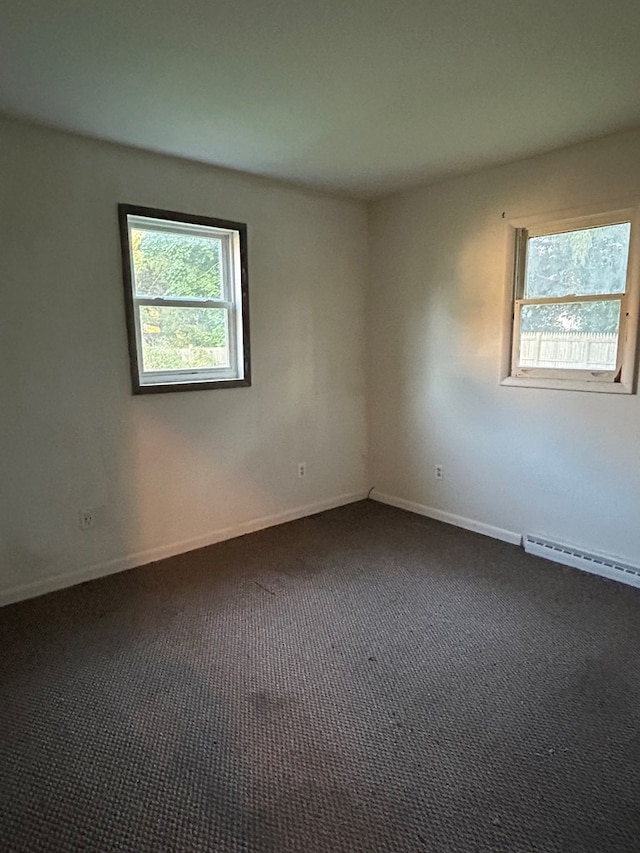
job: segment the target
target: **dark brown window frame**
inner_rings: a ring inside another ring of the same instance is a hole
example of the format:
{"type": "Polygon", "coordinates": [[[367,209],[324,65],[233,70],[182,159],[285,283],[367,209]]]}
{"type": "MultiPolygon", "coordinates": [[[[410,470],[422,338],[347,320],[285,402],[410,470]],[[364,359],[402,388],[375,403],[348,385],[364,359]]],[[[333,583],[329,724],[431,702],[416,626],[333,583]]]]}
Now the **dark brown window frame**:
{"type": "Polygon", "coordinates": [[[118,207],[118,214],[125,300],[125,310],[132,389],[132,394],[146,394],[244,387],[251,386],[250,332],[247,245],[247,224],[239,222],[136,205],[121,203],[118,207]],[[211,379],[189,382],[165,382],[154,384],[144,384],[140,382],[141,367],[136,336],[136,332],[133,272],[131,268],[128,216],[136,216],[228,230],[237,232],[239,239],[240,269],[240,303],[237,308],[241,310],[243,339],[242,349],[243,379],[211,379]]]}

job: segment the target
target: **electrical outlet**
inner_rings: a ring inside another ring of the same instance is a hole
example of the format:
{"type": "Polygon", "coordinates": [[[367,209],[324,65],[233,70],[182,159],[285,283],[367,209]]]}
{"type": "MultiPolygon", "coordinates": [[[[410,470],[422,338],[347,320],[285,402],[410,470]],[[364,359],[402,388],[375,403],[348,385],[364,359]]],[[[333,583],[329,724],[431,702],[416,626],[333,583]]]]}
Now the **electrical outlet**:
{"type": "Polygon", "coordinates": [[[436,464],[434,468],[434,472],[436,480],[443,480],[444,478],[444,466],[441,464],[436,464]]]}
{"type": "Polygon", "coordinates": [[[297,474],[298,478],[304,478],[306,475],[306,463],[304,462],[299,462],[297,468],[297,474]]]}
{"type": "Polygon", "coordinates": [[[91,508],[86,508],[79,510],[78,519],[80,530],[87,530],[91,528],[95,525],[95,510],[91,508]]]}

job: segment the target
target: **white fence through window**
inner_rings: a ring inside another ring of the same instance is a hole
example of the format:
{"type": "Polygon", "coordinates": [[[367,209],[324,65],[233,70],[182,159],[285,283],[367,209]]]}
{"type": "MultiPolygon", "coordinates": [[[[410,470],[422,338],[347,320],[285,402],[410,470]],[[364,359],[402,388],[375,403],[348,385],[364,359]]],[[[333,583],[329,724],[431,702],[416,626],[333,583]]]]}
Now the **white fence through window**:
{"type": "Polygon", "coordinates": [[[564,333],[525,332],[520,335],[520,354],[519,363],[521,367],[559,368],[570,369],[606,370],[615,370],[618,340],[618,335],[613,333],[568,332],[564,333]]]}

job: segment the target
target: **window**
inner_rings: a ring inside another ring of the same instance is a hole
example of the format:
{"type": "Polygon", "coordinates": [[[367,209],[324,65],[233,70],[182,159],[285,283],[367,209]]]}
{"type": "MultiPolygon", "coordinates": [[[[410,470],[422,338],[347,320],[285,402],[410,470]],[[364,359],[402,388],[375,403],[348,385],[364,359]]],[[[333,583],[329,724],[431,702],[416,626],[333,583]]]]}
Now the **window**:
{"type": "Polygon", "coordinates": [[[249,329],[246,234],[245,224],[121,204],[119,215],[133,393],[142,393],[242,386],[250,385],[249,329]]]}
{"type": "Polygon", "coordinates": [[[595,215],[579,216],[552,222],[510,223],[514,243],[512,327],[509,372],[502,384],[621,393],[634,392],[639,271],[637,210],[631,208],[595,215]]]}

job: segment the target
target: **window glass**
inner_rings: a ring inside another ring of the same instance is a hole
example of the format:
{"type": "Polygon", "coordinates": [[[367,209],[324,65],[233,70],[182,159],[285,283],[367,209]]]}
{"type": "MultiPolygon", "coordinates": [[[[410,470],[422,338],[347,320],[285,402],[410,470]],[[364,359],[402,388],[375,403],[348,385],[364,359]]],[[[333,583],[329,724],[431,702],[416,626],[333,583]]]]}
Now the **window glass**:
{"type": "Polygon", "coordinates": [[[143,370],[179,370],[201,368],[229,367],[229,342],[228,313],[225,309],[155,306],[140,306],[140,323],[142,342],[143,370]]]}
{"type": "Polygon", "coordinates": [[[616,224],[533,237],[528,239],[524,297],[529,299],[621,293],[625,292],[630,233],[630,222],[616,224]]]}
{"type": "Polygon", "coordinates": [[[212,237],[138,228],[130,228],[131,250],[134,267],[136,296],[162,297],[222,298],[221,241],[212,237]]]}
{"type": "Polygon", "coordinates": [[[620,319],[620,302],[615,300],[522,306],[520,318],[520,341],[518,365],[524,367],[594,370],[614,370],[617,362],[618,338],[620,319]]]}

